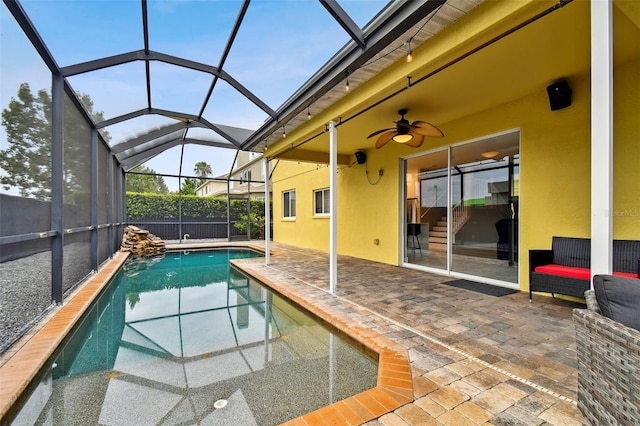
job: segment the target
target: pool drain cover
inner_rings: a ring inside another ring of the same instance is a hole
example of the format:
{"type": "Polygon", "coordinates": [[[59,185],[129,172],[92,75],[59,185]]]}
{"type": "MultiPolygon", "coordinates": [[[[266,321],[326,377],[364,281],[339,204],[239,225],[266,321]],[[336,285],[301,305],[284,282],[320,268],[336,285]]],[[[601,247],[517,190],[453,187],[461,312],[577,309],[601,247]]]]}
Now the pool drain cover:
{"type": "Polygon", "coordinates": [[[219,399],[221,400],[217,400],[214,404],[214,406],[217,410],[218,409],[224,408],[227,404],[227,400],[223,399],[219,399]]]}

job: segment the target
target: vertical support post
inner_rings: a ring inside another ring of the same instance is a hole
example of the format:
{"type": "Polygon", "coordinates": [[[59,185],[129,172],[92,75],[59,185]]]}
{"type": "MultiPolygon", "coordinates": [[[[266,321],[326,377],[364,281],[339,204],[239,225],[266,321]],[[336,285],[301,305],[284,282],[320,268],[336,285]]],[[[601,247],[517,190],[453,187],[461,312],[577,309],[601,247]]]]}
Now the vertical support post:
{"type": "Polygon", "coordinates": [[[64,122],[64,79],[60,73],[52,73],[52,118],[51,163],[51,229],[55,232],[55,236],[52,240],[51,253],[51,298],[54,303],[62,304],[63,292],[63,263],[64,241],[64,192],[63,188],[64,146],[63,132],[64,122]]]}
{"type": "Polygon", "coordinates": [[[337,285],[337,198],[337,144],[338,140],[336,127],[334,121],[329,121],[330,145],[330,165],[329,169],[330,177],[330,261],[330,273],[329,288],[331,294],[335,293],[337,285]]]}
{"type": "Polygon", "coordinates": [[[126,209],[126,180],[124,172],[122,165],[118,165],[117,184],[118,189],[117,196],[117,201],[118,223],[119,223],[118,230],[119,236],[117,240],[120,245],[123,231],[123,225],[127,222],[126,209]]]}
{"type": "Polygon", "coordinates": [[[247,215],[247,240],[251,241],[251,215],[250,217],[251,211],[251,193],[250,191],[251,181],[250,178],[247,182],[247,207],[246,211],[247,215]]]}
{"type": "Polygon", "coordinates": [[[97,129],[91,127],[90,142],[90,220],[91,225],[90,238],[90,262],[92,271],[97,271],[98,267],[98,190],[98,144],[97,129]]]}
{"type": "Polygon", "coordinates": [[[233,170],[235,166],[238,159],[239,150],[237,150],[232,164],[229,171],[227,178],[227,236],[228,236],[227,240],[231,242],[231,233],[232,229],[231,220],[231,203],[230,184],[230,180],[232,176],[233,170]]]}
{"type": "MultiPolygon", "coordinates": [[[[453,194],[452,196],[453,185],[452,146],[449,146],[447,150],[448,173],[447,174],[447,268],[447,273],[450,274],[452,267],[452,262],[453,240],[454,236],[452,228],[453,218],[452,209],[453,211],[453,194]]],[[[462,202],[464,193],[461,191],[460,198],[462,202]]],[[[462,186],[462,180],[461,182],[461,188],[462,186]]]]}
{"type": "Polygon", "coordinates": [[[613,174],[613,76],[612,47],[612,1],[591,0],[591,7],[591,278],[597,274],[610,274],[612,270],[613,204],[613,174]]]}
{"type": "Polygon", "coordinates": [[[269,166],[270,162],[268,158],[263,158],[265,174],[265,222],[265,233],[264,231],[265,239],[265,264],[268,265],[270,264],[270,250],[271,228],[271,211],[270,207],[271,203],[271,179],[270,168],[269,166]]]}
{"type": "Polygon", "coordinates": [[[115,252],[114,241],[114,193],[113,178],[114,154],[109,153],[107,160],[107,207],[107,223],[109,224],[108,231],[108,246],[109,256],[112,257],[115,252]]]}
{"type": "Polygon", "coordinates": [[[182,243],[183,235],[182,206],[182,170],[184,154],[184,142],[181,147],[181,153],[179,165],[178,182],[178,196],[179,194],[178,201],[178,234],[179,242],[182,243]]]}

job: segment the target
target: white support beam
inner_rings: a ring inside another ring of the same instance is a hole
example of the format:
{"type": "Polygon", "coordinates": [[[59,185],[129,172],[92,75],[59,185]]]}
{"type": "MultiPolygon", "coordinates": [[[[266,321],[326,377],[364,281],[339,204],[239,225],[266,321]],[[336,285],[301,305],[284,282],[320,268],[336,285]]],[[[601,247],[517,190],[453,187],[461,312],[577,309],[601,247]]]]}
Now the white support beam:
{"type": "Polygon", "coordinates": [[[612,16],[612,2],[608,0],[591,0],[591,7],[591,278],[597,274],[608,274],[612,273],[613,203],[613,107],[612,16]]]}
{"type": "Polygon", "coordinates": [[[329,289],[332,294],[335,293],[337,284],[337,196],[337,130],[334,121],[329,121],[330,147],[330,165],[329,169],[330,177],[330,247],[329,253],[330,257],[330,276],[329,289]]]}
{"type": "Polygon", "coordinates": [[[270,169],[269,165],[270,163],[268,158],[263,158],[265,174],[265,229],[264,233],[265,239],[265,264],[268,265],[270,264],[270,250],[271,228],[270,226],[271,222],[271,213],[270,209],[271,199],[271,193],[270,189],[271,185],[270,169]]]}

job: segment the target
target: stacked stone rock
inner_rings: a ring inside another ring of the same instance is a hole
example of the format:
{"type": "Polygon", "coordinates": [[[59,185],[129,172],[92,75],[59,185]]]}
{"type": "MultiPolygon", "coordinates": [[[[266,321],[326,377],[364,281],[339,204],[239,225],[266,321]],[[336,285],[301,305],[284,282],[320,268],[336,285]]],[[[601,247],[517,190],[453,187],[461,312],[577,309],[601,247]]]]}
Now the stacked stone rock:
{"type": "Polygon", "coordinates": [[[122,242],[120,250],[124,252],[131,252],[137,256],[149,256],[164,253],[166,250],[165,243],[163,240],[146,230],[130,225],[125,228],[122,242]]]}

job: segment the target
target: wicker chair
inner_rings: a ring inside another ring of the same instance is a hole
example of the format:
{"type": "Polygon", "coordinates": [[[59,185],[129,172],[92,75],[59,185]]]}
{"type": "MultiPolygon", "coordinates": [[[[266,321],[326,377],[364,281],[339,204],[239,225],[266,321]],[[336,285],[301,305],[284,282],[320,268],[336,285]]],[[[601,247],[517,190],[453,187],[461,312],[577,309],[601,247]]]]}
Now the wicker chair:
{"type": "Polygon", "coordinates": [[[576,331],[576,346],[578,361],[578,408],[592,425],[640,425],[640,331],[628,327],[601,315],[593,289],[584,293],[588,309],[574,309],[573,315],[576,331]]]}

